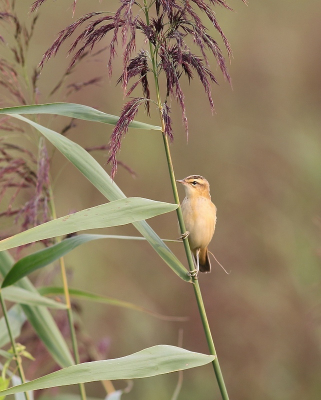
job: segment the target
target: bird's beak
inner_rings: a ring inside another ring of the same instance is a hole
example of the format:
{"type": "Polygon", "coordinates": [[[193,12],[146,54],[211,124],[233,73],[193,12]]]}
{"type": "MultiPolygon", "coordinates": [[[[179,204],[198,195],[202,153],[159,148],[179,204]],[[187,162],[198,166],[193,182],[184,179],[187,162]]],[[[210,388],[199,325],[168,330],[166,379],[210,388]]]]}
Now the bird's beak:
{"type": "Polygon", "coordinates": [[[176,180],[176,182],[178,182],[182,184],[186,183],[185,182],[184,180],[176,180]]]}

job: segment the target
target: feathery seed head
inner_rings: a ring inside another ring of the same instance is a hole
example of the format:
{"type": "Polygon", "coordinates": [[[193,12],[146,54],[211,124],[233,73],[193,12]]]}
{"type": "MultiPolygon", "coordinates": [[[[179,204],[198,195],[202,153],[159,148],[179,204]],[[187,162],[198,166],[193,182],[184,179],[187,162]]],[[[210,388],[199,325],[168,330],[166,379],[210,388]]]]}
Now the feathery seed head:
{"type": "MultiPolygon", "coordinates": [[[[134,0],[119,0],[119,7],[115,13],[94,12],[85,15],[59,33],[57,39],[44,55],[40,65],[56,54],[62,44],[79,28],[84,28],[72,43],[68,53],[73,53],[70,69],[84,53],[90,51],[109,34],[109,52],[108,69],[111,76],[113,61],[116,55],[116,49],[118,45],[122,47],[123,68],[119,80],[126,95],[130,96],[139,85],[142,87],[143,97],[136,97],[124,106],[119,121],[112,134],[109,161],[113,164],[112,177],[116,171],[116,155],[119,150],[122,136],[127,132],[128,124],[137,113],[139,105],[144,103],[148,114],[150,113],[150,101],[149,76],[151,73],[156,81],[161,74],[165,75],[166,83],[165,102],[162,106],[158,103],[165,127],[164,133],[172,139],[172,130],[167,103],[168,96],[176,99],[181,109],[183,124],[188,135],[188,123],[185,104],[185,97],[181,85],[182,77],[186,76],[189,81],[197,77],[202,84],[209,101],[212,112],[215,110],[211,92],[211,83],[218,83],[210,67],[209,54],[214,57],[225,79],[230,82],[225,60],[221,50],[211,31],[205,26],[203,19],[208,19],[221,39],[230,58],[232,54],[230,45],[217,20],[214,10],[214,6],[221,6],[231,11],[231,9],[224,0],[145,0],[143,5],[134,0]],[[135,56],[137,34],[142,34],[148,47],[149,54],[146,49],[139,49],[135,56]],[[191,41],[198,47],[200,54],[193,54],[189,47],[191,41]],[[131,85],[127,90],[130,81],[134,81],[131,85]]],[[[33,3],[32,11],[38,8],[46,0],[38,0],[33,3]]]]}

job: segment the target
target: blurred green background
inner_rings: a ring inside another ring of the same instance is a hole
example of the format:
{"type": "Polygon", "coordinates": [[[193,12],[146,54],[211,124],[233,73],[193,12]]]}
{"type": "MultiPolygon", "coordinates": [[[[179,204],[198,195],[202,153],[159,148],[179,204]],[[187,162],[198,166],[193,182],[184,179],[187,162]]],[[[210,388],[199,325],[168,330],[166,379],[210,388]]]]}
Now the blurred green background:
{"type": "MultiPolygon", "coordinates": [[[[212,198],[218,209],[217,229],[209,249],[231,274],[227,274],[214,262],[212,273],[199,278],[218,355],[231,400],[281,400],[318,399],[321,395],[321,262],[321,202],[321,55],[320,0],[249,1],[248,7],[238,0],[229,0],[234,12],[217,7],[217,17],[232,46],[234,56],[229,67],[233,88],[226,83],[215,66],[220,85],[213,87],[216,112],[213,116],[199,81],[182,83],[185,94],[190,133],[187,143],[178,105],[172,101],[175,139],[171,147],[176,177],[183,178],[191,174],[201,174],[210,181],[212,198]]],[[[191,285],[184,283],[161,261],[147,243],[107,241],[99,241],[78,248],[66,257],[72,287],[128,301],[163,314],[190,317],[187,323],[164,322],[143,314],[106,306],[80,302],[83,328],[96,344],[103,339],[108,340],[108,358],[120,357],[155,344],[178,344],[179,330],[183,329],[183,347],[193,351],[208,352],[191,285]]],[[[116,182],[128,196],[140,196],[169,202],[173,201],[161,135],[155,132],[128,130],[118,157],[137,173],[136,179],[119,166],[116,182]]],[[[115,86],[121,69],[121,58],[115,61],[113,78],[109,79],[106,67],[108,55],[103,53],[79,67],[68,83],[84,81],[97,76],[105,77],[100,85],[92,86],[67,98],[62,93],[54,100],[83,103],[111,114],[119,114],[124,101],[121,88],[115,86]]],[[[78,1],[75,17],[72,21],[71,1],[47,1],[41,8],[29,54],[30,72],[61,29],[85,13],[94,10],[116,10],[119,1],[78,1]]],[[[53,159],[52,174],[55,178],[54,195],[58,216],[105,202],[104,198],[79,172],[56,153],[53,159]]],[[[207,366],[185,372],[182,391],[179,398],[204,400],[220,398],[212,367],[207,366]]],[[[176,374],[136,381],[128,399],[171,399],[177,380],[176,374]]],[[[77,126],[67,136],[83,146],[96,146],[108,143],[113,127],[77,121],[77,126]]],[[[48,101],[43,95],[51,90],[68,65],[67,46],[63,46],[57,57],[45,65],[40,82],[40,101],[48,101]]],[[[162,238],[178,238],[178,229],[174,213],[152,219],[150,224],[162,238]]],[[[28,21],[30,1],[16,1],[21,20],[28,21]]],[[[137,120],[159,124],[157,112],[153,108],[151,120],[140,110],[137,120]]],[[[133,227],[109,229],[108,233],[137,235],[133,227]]],[[[100,385],[89,385],[88,394],[102,397],[104,393],[100,385]]],[[[182,245],[173,243],[170,248],[186,264],[182,245]]],[[[106,152],[93,154],[108,171],[106,152]]],[[[53,128],[64,125],[61,119],[50,123],[53,128]]],[[[98,48],[108,45],[108,37],[98,48]]],[[[30,369],[28,379],[36,377],[30,369]]]]}

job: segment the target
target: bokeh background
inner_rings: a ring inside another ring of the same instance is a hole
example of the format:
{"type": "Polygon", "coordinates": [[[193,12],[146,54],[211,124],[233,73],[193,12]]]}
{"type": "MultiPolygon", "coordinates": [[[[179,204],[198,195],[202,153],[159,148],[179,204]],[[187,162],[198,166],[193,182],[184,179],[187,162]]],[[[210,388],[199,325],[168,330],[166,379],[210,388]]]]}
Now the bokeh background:
{"type": "MultiPolygon", "coordinates": [[[[176,176],[182,178],[191,174],[201,174],[209,180],[213,200],[218,209],[217,229],[210,249],[229,272],[229,276],[214,262],[211,275],[200,276],[200,284],[221,365],[231,400],[279,400],[318,399],[321,395],[321,219],[321,54],[321,3],[317,0],[249,1],[248,7],[238,0],[229,0],[234,12],[217,7],[218,19],[232,46],[234,56],[229,67],[233,88],[225,82],[216,67],[220,85],[213,87],[216,113],[212,116],[206,96],[199,82],[183,82],[190,132],[188,142],[182,125],[179,107],[172,101],[175,140],[171,147],[176,176]]],[[[183,347],[195,351],[207,353],[207,347],[191,286],[180,280],[157,256],[147,243],[106,241],[81,246],[66,257],[72,287],[128,301],[163,314],[189,317],[188,323],[165,322],[143,314],[108,306],[79,302],[82,329],[94,343],[107,343],[107,356],[111,358],[123,356],[156,344],[178,344],[179,330],[183,330],[183,347]]],[[[129,165],[138,175],[134,178],[120,166],[115,181],[128,196],[139,196],[169,202],[173,201],[161,135],[154,132],[129,130],[118,158],[129,165]]],[[[97,76],[103,76],[102,82],[65,98],[62,90],[54,100],[83,103],[114,115],[119,114],[124,102],[122,89],[115,86],[122,60],[116,60],[112,80],[107,75],[107,54],[102,54],[78,67],[68,83],[85,81],[97,76]]],[[[75,169],[56,152],[52,164],[55,202],[58,216],[102,203],[105,198],[75,169]]],[[[48,1],[41,8],[29,53],[28,66],[30,73],[61,29],[73,21],[71,1],[48,1]]],[[[180,399],[220,399],[212,369],[209,365],[185,372],[180,399]]],[[[176,386],[177,374],[136,381],[127,399],[170,399],[176,386]]],[[[78,121],[77,126],[68,133],[69,138],[84,146],[96,146],[108,143],[112,127],[78,121]]],[[[65,45],[56,58],[47,63],[39,80],[40,100],[47,101],[45,96],[65,70],[68,64],[65,45]]],[[[178,231],[175,213],[150,220],[151,225],[162,238],[178,238],[178,231]]],[[[74,19],[92,10],[116,10],[117,0],[99,1],[79,0],[74,19]]],[[[28,22],[30,1],[16,1],[16,7],[22,20],[28,22]]],[[[159,124],[157,110],[152,110],[151,120],[141,111],[137,120],[159,124]]],[[[104,397],[104,391],[100,385],[88,385],[89,395],[104,397]]],[[[183,246],[175,243],[169,246],[185,264],[183,246]]],[[[137,234],[132,227],[109,229],[108,233],[137,234]]],[[[93,154],[110,172],[105,151],[93,154]]],[[[69,121],[43,119],[55,129],[69,121]]],[[[50,268],[32,278],[44,280],[50,268]]],[[[9,222],[2,221],[2,230],[10,230],[9,222]]],[[[60,284],[58,274],[52,283],[60,284]]],[[[100,44],[100,48],[108,44],[108,39],[100,44]]]]}

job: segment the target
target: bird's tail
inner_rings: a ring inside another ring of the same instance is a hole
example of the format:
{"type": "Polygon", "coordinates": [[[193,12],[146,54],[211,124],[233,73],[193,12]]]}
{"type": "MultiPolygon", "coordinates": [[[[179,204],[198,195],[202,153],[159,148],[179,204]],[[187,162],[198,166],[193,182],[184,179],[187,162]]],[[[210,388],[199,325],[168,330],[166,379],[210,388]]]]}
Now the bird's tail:
{"type": "Polygon", "coordinates": [[[211,265],[207,248],[202,248],[204,249],[200,249],[199,256],[199,262],[200,272],[207,273],[209,273],[211,270],[211,265]]]}

